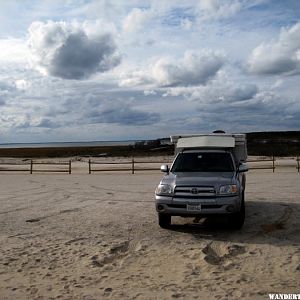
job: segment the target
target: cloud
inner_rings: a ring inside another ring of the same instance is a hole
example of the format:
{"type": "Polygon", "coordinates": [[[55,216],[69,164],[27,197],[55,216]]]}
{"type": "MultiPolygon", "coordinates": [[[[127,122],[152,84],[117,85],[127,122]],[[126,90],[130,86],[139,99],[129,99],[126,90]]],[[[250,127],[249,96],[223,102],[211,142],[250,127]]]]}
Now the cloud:
{"type": "Polygon", "coordinates": [[[225,71],[220,71],[215,78],[214,78],[205,85],[167,88],[163,96],[184,97],[188,100],[194,101],[202,104],[206,104],[215,105],[218,103],[227,103],[241,102],[249,100],[255,97],[259,90],[256,84],[248,83],[243,83],[236,84],[233,80],[229,78],[225,71]]]}
{"type": "Polygon", "coordinates": [[[0,81],[0,106],[5,106],[7,102],[6,100],[12,96],[15,96],[16,92],[16,89],[13,84],[4,81],[0,81]]]}
{"type": "Polygon", "coordinates": [[[50,119],[46,118],[42,118],[38,123],[34,125],[35,127],[48,128],[57,128],[61,127],[61,124],[56,123],[58,122],[53,121],[50,119]]]}
{"type": "Polygon", "coordinates": [[[126,17],[123,22],[123,30],[128,33],[140,30],[145,24],[150,21],[153,16],[153,13],[149,9],[145,10],[147,9],[134,8],[126,17]]]}
{"type": "Polygon", "coordinates": [[[18,90],[28,90],[26,89],[30,88],[31,84],[30,82],[24,79],[20,79],[15,81],[15,85],[18,90]]]}
{"type": "Polygon", "coordinates": [[[1,9],[0,16],[6,16],[0,30],[0,126],[1,140],[16,141],[76,140],[117,139],[166,136],[175,132],[201,132],[218,128],[235,131],[246,130],[296,129],[300,127],[299,72],[299,25],[292,25],[299,21],[299,1],[293,0],[287,5],[280,1],[260,0],[197,0],[155,0],[127,1],[92,0],[44,1],[39,5],[36,0],[17,6],[17,0],[11,0],[14,4],[14,13],[9,15],[8,9],[1,9]],[[28,69],[28,59],[32,57],[32,68],[28,69]],[[243,67],[248,60],[250,72],[243,67]],[[119,51],[123,53],[121,65],[119,51]],[[36,69],[47,75],[42,77],[36,69]],[[274,79],[268,74],[277,74],[274,79]],[[120,63],[119,68],[111,69],[120,63]]]}
{"type": "MultiPolygon", "coordinates": [[[[223,90],[223,98],[225,101],[232,102],[237,102],[249,100],[251,99],[257,94],[258,90],[257,86],[254,84],[246,84],[244,85],[239,85],[239,87],[236,87],[230,88],[227,90],[223,90]]],[[[219,97],[222,98],[222,96],[219,97]]]]}
{"type": "Polygon", "coordinates": [[[27,47],[26,44],[25,39],[10,38],[2,39],[0,37],[0,60],[1,66],[6,65],[12,64],[16,64],[23,65],[27,63],[27,60],[29,52],[27,47]]]}
{"type": "Polygon", "coordinates": [[[183,58],[179,59],[164,57],[158,59],[148,66],[146,69],[138,70],[123,74],[120,83],[121,86],[131,86],[145,84],[153,84],[159,87],[191,86],[204,84],[209,80],[214,77],[224,64],[225,62],[225,58],[223,54],[217,51],[203,50],[201,51],[186,51],[183,58]]]}
{"type": "MultiPolygon", "coordinates": [[[[298,118],[300,114],[300,106],[297,107],[297,102],[287,97],[283,99],[281,95],[268,90],[263,90],[256,93],[250,98],[246,100],[236,101],[225,101],[225,99],[214,99],[205,98],[204,94],[196,101],[191,101],[197,105],[193,113],[192,110],[187,118],[184,114],[165,121],[172,124],[173,131],[182,131],[183,128],[192,132],[202,131],[212,131],[217,128],[221,128],[228,132],[248,132],[253,130],[272,130],[294,128],[298,128],[300,123],[298,118]],[[261,124],[265,127],[262,129],[261,124]]],[[[237,90],[232,87],[232,91],[237,90]]]]}
{"type": "Polygon", "coordinates": [[[206,83],[209,79],[213,77],[222,66],[224,63],[224,56],[216,52],[210,51],[197,52],[191,51],[186,51],[183,59],[178,62],[161,59],[159,60],[153,65],[152,72],[154,80],[161,86],[185,86],[202,84],[206,83]]]}
{"type": "Polygon", "coordinates": [[[89,112],[90,113],[86,116],[90,123],[113,123],[121,125],[150,125],[156,123],[160,120],[160,115],[156,113],[146,112],[142,111],[132,108],[121,105],[119,107],[105,108],[101,110],[97,110],[89,112]]]}
{"type": "Polygon", "coordinates": [[[34,67],[43,73],[58,77],[65,79],[84,79],[88,78],[93,74],[99,72],[104,72],[111,69],[120,63],[120,57],[117,52],[112,33],[100,33],[90,30],[90,26],[86,26],[86,24],[59,22],[48,21],[47,23],[37,22],[32,23],[29,28],[29,38],[28,43],[32,56],[32,62],[34,67]]]}
{"type": "Polygon", "coordinates": [[[276,41],[261,44],[253,50],[250,57],[248,61],[249,70],[254,73],[259,74],[274,75],[285,74],[290,75],[295,74],[300,72],[300,21],[289,29],[282,29],[278,38],[276,41]]]}
{"type": "Polygon", "coordinates": [[[199,3],[199,8],[205,13],[202,17],[202,19],[215,19],[226,18],[231,16],[235,14],[242,8],[242,4],[241,1],[235,0],[224,1],[220,0],[200,0],[199,3]]]}
{"type": "Polygon", "coordinates": [[[6,93],[12,91],[16,90],[15,89],[14,86],[4,81],[0,81],[0,93],[6,93]]]}

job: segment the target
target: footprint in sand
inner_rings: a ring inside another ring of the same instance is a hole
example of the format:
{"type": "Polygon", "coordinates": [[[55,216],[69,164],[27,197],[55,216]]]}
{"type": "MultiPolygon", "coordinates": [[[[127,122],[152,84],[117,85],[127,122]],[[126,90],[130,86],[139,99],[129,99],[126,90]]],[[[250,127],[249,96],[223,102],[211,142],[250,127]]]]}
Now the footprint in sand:
{"type": "Polygon", "coordinates": [[[98,254],[91,257],[92,263],[93,266],[98,267],[102,267],[108,264],[115,264],[115,262],[123,258],[128,254],[129,246],[129,241],[125,241],[117,244],[109,248],[109,249],[102,257],[98,258],[98,254]]]}
{"type": "Polygon", "coordinates": [[[232,265],[228,260],[238,255],[243,254],[246,252],[245,248],[246,247],[235,244],[231,245],[222,244],[211,242],[201,251],[205,254],[204,259],[206,262],[212,265],[224,265],[225,267],[229,267],[232,265]]]}
{"type": "Polygon", "coordinates": [[[40,218],[34,218],[26,220],[27,223],[32,223],[41,221],[40,220],[40,218]]]}

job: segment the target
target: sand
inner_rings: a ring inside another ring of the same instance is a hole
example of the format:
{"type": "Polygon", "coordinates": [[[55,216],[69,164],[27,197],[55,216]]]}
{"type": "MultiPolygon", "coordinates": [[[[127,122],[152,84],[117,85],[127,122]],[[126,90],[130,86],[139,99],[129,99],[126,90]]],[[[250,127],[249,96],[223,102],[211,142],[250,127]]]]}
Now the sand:
{"type": "Polygon", "coordinates": [[[173,226],[169,231],[158,227],[154,203],[154,190],[161,177],[161,172],[139,172],[133,175],[128,172],[87,174],[85,165],[81,161],[74,165],[74,174],[0,174],[0,299],[188,299],[269,299],[268,293],[300,293],[300,176],[295,168],[286,168],[273,174],[271,170],[252,170],[247,175],[246,208],[246,223],[241,231],[233,231],[225,227],[224,219],[210,222],[194,219],[173,218],[173,226]]]}

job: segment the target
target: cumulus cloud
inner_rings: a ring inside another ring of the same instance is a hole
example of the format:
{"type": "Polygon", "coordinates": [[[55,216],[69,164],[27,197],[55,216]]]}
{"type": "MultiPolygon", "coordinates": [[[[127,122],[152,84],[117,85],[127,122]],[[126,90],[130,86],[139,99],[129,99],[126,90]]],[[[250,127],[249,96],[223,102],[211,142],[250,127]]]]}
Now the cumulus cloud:
{"type": "Polygon", "coordinates": [[[283,74],[289,74],[287,75],[295,74],[300,72],[300,22],[290,28],[282,30],[277,40],[272,42],[266,43],[261,44],[253,50],[250,57],[248,61],[249,69],[251,72],[259,74],[268,74],[272,75],[283,74]]]}
{"type": "Polygon", "coordinates": [[[132,32],[140,30],[146,23],[150,21],[153,16],[153,14],[151,10],[147,9],[134,8],[126,17],[123,22],[123,30],[126,32],[132,32]]]}
{"type": "Polygon", "coordinates": [[[252,99],[256,96],[259,91],[258,87],[254,84],[246,83],[248,84],[241,84],[237,85],[231,80],[230,80],[225,72],[222,72],[212,80],[206,85],[186,87],[181,87],[171,88],[167,89],[163,96],[175,96],[173,97],[183,96],[189,100],[198,102],[202,104],[221,103],[227,104],[232,103],[244,102],[252,99]]]}
{"type": "Polygon", "coordinates": [[[187,51],[185,54],[183,59],[178,62],[174,61],[169,61],[164,59],[160,59],[153,65],[152,70],[153,77],[156,82],[161,86],[177,86],[181,85],[183,86],[203,84],[207,82],[211,78],[214,76],[224,63],[224,56],[216,52],[209,51],[205,52],[199,52],[187,51]]]}
{"type": "Polygon", "coordinates": [[[240,1],[236,0],[230,0],[226,1],[220,0],[200,0],[198,6],[199,6],[199,10],[205,13],[204,16],[202,13],[202,19],[215,19],[226,18],[233,15],[239,11],[242,7],[242,5],[240,1]]]}
{"type": "Polygon", "coordinates": [[[120,57],[117,52],[112,33],[99,33],[84,24],[49,21],[45,23],[39,22],[33,22],[29,28],[29,37],[28,44],[31,51],[33,66],[43,73],[66,79],[84,79],[89,77],[96,72],[104,72],[114,67],[120,63],[120,57]]]}
{"type": "Polygon", "coordinates": [[[204,84],[209,80],[214,77],[224,64],[225,62],[225,58],[223,54],[215,51],[204,50],[202,51],[186,51],[183,58],[178,60],[174,58],[163,57],[158,59],[143,70],[136,70],[123,75],[120,84],[122,86],[132,86],[142,84],[147,84],[151,83],[157,86],[162,87],[191,86],[204,84]]]}

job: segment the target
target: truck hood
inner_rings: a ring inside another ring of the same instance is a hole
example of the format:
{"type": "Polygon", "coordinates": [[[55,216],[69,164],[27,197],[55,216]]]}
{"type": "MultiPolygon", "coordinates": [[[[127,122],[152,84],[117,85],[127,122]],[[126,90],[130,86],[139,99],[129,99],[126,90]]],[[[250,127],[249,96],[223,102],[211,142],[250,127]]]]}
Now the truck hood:
{"type": "Polygon", "coordinates": [[[183,185],[190,186],[218,186],[235,183],[235,172],[213,172],[215,173],[207,172],[185,172],[183,173],[179,172],[177,173],[170,173],[167,175],[165,175],[161,181],[162,184],[169,184],[173,186],[185,186],[183,185]]]}

